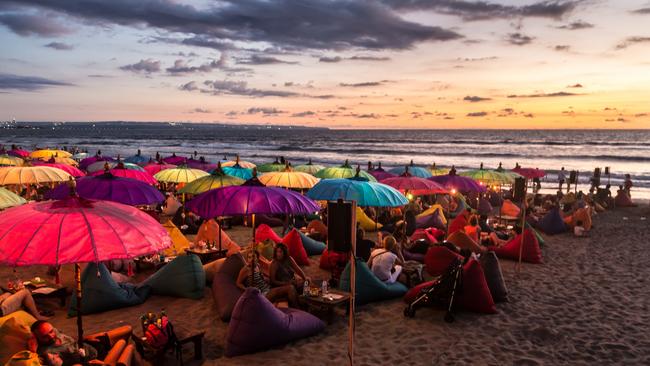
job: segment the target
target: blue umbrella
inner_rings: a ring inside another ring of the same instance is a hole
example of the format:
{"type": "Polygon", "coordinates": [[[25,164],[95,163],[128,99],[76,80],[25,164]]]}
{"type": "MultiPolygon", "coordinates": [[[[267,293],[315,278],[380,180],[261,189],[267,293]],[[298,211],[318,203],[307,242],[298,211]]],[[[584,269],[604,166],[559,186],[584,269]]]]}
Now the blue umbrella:
{"type": "MultiPolygon", "coordinates": [[[[241,167],[239,164],[236,164],[230,167],[222,167],[221,169],[225,174],[246,180],[251,179],[253,176],[253,170],[251,169],[241,167]]],[[[209,172],[212,173],[213,171],[209,172]]]]}
{"type": "Polygon", "coordinates": [[[413,176],[424,178],[428,178],[432,176],[431,172],[427,169],[420,167],[414,166],[413,161],[407,166],[398,167],[390,169],[389,172],[399,176],[408,171],[413,176]]]}
{"type": "Polygon", "coordinates": [[[138,148],[136,155],[131,156],[124,159],[124,162],[134,164],[145,164],[149,162],[150,158],[151,157],[146,157],[142,155],[140,150],[138,148]]]}
{"type": "Polygon", "coordinates": [[[356,201],[358,206],[381,207],[398,207],[408,204],[408,199],[401,193],[395,189],[385,184],[375,182],[371,182],[363,178],[357,178],[348,179],[323,179],[307,192],[306,196],[315,200],[321,200],[334,201],[341,199],[351,201],[356,201]]]}

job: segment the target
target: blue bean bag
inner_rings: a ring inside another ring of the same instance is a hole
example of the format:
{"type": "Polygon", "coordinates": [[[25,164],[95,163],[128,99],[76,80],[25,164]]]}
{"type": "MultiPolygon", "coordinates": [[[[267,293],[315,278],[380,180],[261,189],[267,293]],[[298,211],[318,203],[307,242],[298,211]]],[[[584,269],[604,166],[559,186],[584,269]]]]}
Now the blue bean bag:
{"type": "Polygon", "coordinates": [[[559,208],[552,208],[542,219],[540,219],[537,225],[538,229],[539,229],[546,234],[551,235],[559,234],[568,231],[568,228],[565,223],[560,213],[559,208]]]}
{"type": "MultiPolygon", "coordinates": [[[[403,284],[396,282],[392,284],[388,284],[381,281],[373,274],[366,263],[359,258],[356,258],[356,287],[355,304],[360,305],[369,303],[403,296],[408,290],[403,284]]],[[[350,263],[348,263],[342,273],[340,279],[339,288],[344,291],[350,291],[350,263]]]]}
{"type": "Polygon", "coordinates": [[[297,309],[285,308],[281,309],[277,308],[256,288],[248,288],[239,299],[233,311],[226,338],[225,355],[231,357],[261,351],[314,335],[324,330],[325,324],[315,316],[297,309]]]}
{"type": "Polygon", "coordinates": [[[303,233],[299,231],[300,236],[302,241],[302,243],[308,256],[321,255],[327,247],[325,243],[316,240],[311,238],[303,233]]]}
{"type": "MultiPolygon", "coordinates": [[[[132,284],[124,283],[117,283],[112,277],[109,271],[103,264],[89,263],[81,275],[82,293],[81,311],[84,315],[107,311],[141,304],[149,297],[151,288],[145,285],[136,286],[132,284]]],[[[69,316],[76,316],[76,302],[76,289],[73,293],[68,313],[69,316]]]]}
{"type": "Polygon", "coordinates": [[[227,322],[230,320],[232,312],[236,304],[243,292],[236,284],[237,277],[245,264],[245,260],[241,254],[237,253],[228,257],[214,275],[212,285],[212,292],[215,305],[218,314],[222,321],[227,322]]]}
{"type": "Polygon", "coordinates": [[[203,266],[198,256],[194,255],[182,255],[177,257],[148,278],[141,284],[150,286],[152,290],[152,294],[195,299],[203,299],[206,280],[203,266]]]}

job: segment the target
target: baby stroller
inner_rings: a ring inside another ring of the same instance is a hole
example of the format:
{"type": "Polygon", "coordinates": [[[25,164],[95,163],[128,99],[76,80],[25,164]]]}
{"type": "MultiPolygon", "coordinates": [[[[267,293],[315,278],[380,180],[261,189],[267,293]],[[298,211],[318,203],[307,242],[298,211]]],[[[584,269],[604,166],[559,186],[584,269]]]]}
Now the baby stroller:
{"type": "Polygon", "coordinates": [[[425,306],[439,306],[447,309],[444,319],[447,322],[453,322],[454,318],[452,311],[453,303],[458,292],[461,286],[463,266],[463,260],[456,258],[440,277],[429,287],[422,288],[415,300],[408,304],[404,311],[405,317],[414,317],[417,308],[425,306]]]}

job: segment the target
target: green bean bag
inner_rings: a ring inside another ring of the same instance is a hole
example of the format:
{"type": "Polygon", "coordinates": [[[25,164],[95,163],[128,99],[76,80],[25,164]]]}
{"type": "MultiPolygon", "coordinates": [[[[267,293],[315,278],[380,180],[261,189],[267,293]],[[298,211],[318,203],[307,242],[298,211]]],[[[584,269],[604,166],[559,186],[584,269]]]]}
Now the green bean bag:
{"type": "Polygon", "coordinates": [[[177,257],[148,278],[141,284],[151,287],[152,294],[195,299],[203,299],[206,280],[205,273],[202,264],[198,256],[194,255],[182,255],[177,257]]]}
{"type": "Polygon", "coordinates": [[[308,256],[321,255],[326,248],[327,247],[325,243],[315,240],[310,237],[299,231],[300,236],[302,241],[302,244],[308,256]]]}
{"type": "MultiPolygon", "coordinates": [[[[373,274],[365,262],[361,258],[356,258],[356,285],[355,304],[360,305],[369,303],[403,296],[408,290],[403,284],[396,282],[392,284],[388,284],[381,281],[373,274]]],[[[344,291],[350,291],[350,263],[348,263],[341,274],[339,288],[344,291]]]]}
{"type": "MultiPolygon", "coordinates": [[[[151,290],[150,286],[142,285],[136,286],[132,284],[124,283],[117,283],[112,277],[109,271],[103,264],[89,263],[81,275],[82,293],[81,310],[82,314],[91,314],[141,304],[149,297],[151,290]]],[[[73,293],[68,313],[69,316],[76,316],[77,312],[76,289],[73,293]]]]}

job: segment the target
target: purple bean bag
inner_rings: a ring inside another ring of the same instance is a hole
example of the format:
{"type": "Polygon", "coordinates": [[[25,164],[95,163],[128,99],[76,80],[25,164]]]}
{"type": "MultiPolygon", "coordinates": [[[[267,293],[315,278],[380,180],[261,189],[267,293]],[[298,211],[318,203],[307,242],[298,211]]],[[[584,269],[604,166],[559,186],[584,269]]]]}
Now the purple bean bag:
{"type": "Polygon", "coordinates": [[[568,231],[568,228],[565,223],[560,213],[559,208],[556,207],[550,210],[543,218],[539,220],[536,227],[546,234],[551,235],[559,234],[568,231]]]}
{"type": "Polygon", "coordinates": [[[261,351],[314,335],[324,330],[325,326],[324,322],[309,313],[296,309],[287,308],[281,309],[276,308],[257,288],[248,288],[239,299],[233,311],[226,338],[225,355],[231,357],[261,351]]]}
{"type": "Polygon", "coordinates": [[[246,263],[241,254],[237,253],[227,258],[219,269],[214,275],[212,285],[212,293],[217,311],[222,321],[227,322],[229,321],[234,308],[243,291],[235,284],[240,271],[246,263]]]}
{"type": "Polygon", "coordinates": [[[488,200],[484,198],[480,198],[477,211],[478,211],[479,215],[483,215],[487,216],[490,215],[493,210],[492,206],[488,200]]]}
{"type": "Polygon", "coordinates": [[[433,213],[429,215],[416,218],[416,228],[422,228],[424,229],[432,227],[440,229],[445,231],[446,228],[439,216],[439,209],[436,209],[433,213]]]}

